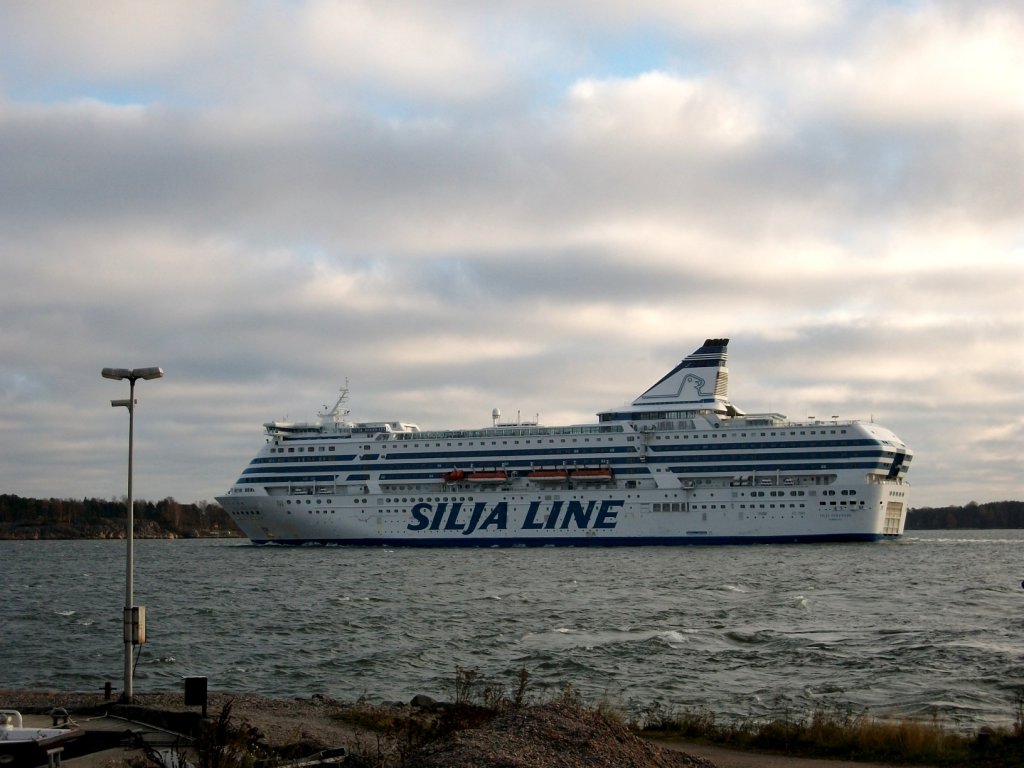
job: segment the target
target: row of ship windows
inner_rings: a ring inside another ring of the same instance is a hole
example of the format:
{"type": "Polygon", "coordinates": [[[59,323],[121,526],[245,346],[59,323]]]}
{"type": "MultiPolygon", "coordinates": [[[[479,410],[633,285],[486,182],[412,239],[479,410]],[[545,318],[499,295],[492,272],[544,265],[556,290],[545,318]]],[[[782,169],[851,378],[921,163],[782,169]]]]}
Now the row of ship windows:
{"type": "MultiPolygon", "coordinates": [[[[412,440],[453,439],[496,436],[537,436],[557,434],[597,434],[620,433],[625,430],[621,425],[580,425],[568,427],[541,427],[537,426],[501,427],[482,430],[460,430],[426,431],[407,433],[391,433],[390,440],[398,441],[405,440],[412,440]]],[[[375,438],[380,440],[381,436],[375,438]]]]}
{"type": "MultiPolygon", "coordinates": [[[[677,435],[656,435],[654,440],[688,440],[692,438],[696,440],[719,439],[725,440],[748,437],[748,433],[734,434],[715,432],[702,432],[692,435],[686,434],[681,437],[677,435]]],[[[778,433],[772,432],[749,433],[751,437],[756,436],[765,437],[809,435],[846,434],[847,429],[795,431],[778,433]]],[[[556,444],[556,440],[550,438],[546,440],[540,439],[533,441],[526,439],[525,441],[513,440],[511,444],[518,445],[522,443],[556,444]]],[[[271,452],[303,452],[303,446],[296,447],[287,447],[271,448],[271,452]]],[[[464,442],[446,443],[435,442],[433,447],[464,447],[464,442]]],[[[430,447],[429,443],[420,444],[418,440],[416,445],[400,444],[402,449],[412,448],[417,449],[430,447]]],[[[767,446],[759,443],[750,447],[787,447],[785,443],[767,446]]],[[[319,446],[320,451],[335,451],[335,446],[319,446]]],[[[470,447],[488,445],[487,441],[469,443],[470,447]]],[[[306,446],[306,452],[314,452],[317,448],[313,446],[306,446]]],[[[635,436],[627,436],[627,442],[635,442],[635,436]]],[[[362,445],[361,449],[367,451],[373,449],[368,445],[362,445]]],[[[562,444],[567,442],[567,438],[560,438],[557,442],[562,444]]],[[[498,441],[493,440],[488,443],[492,446],[498,446],[498,441]]],[[[603,439],[612,443],[615,438],[610,436],[603,439]]],[[[502,440],[500,445],[509,445],[509,440],[502,440]]],[[[577,443],[579,438],[571,438],[568,442],[577,443]]],[[[824,445],[837,445],[843,443],[820,443],[824,445]]],[[[591,438],[585,437],[582,442],[591,442],[591,438]]],[[[600,441],[602,438],[595,437],[594,442],[600,441]]]]}
{"type": "MultiPolygon", "coordinates": [[[[794,503],[744,504],[739,504],[738,508],[742,510],[751,509],[803,509],[806,505],[802,502],[798,504],[794,503]]],[[[671,502],[673,503],[652,503],[652,511],[656,513],[661,512],[684,512],[688,511],[685,503],[671,502]]],[[[698,505],[694,504],[690,507],[690,511],[703,510],[729,509],[732,505],[720,504],[704,504],[698,505]]],[[[819,506],[838,506],[836,501],[830,502],[820,501],[819,506]]],[[[400,509],[388,509],[387,512],[403,512],[408,510],[400,509]]],[[[306,498],[305,505],[312,506],[312,501],[306,498]]],[[[302,504],[302,500],[296,500],[294,505],[298,506],[302,504]]],[[[321,510],[309,509],[309,513],[318,512],[321,510]]],[[[388,502],[398,503],[399,499],[389,500],[388,502]]],[[[841,501],[839,505],[847,505],[847,501],[841,501]]],[[[322,500],[317,499],[315,504],[320,505],[322,500]]],[[[286,504],[291,505],[293,500],[288,500],[286,504]]],[[[851,500],[850,505],[857,504],[851,500]]],[[[335,509],[328,510],[333,514],[335,509]]],[[[326,502],[329,507],[330,502],[326,502]]],[[[863,501],[859,503],[863,505],[863,501]]]]}
{"type": "MultiPolygon", "coordinates": [[[[683,512],[687,511],[685,503],[654,503],[652,507],[653,512],[683,512]]],[[[741,504],[738,509],[786,509],[787,504],[741,504]]],[[[691,511],[712,509],[726,510],[730,506],[723,504],[719,505],[711,504],[709,505],[692,505],[691,511]]],[[[790,509],[805,508],[804,503],[787,505],[790,509]]],[[[405,509],[387,509],[386,512],[405,512],[405,509]]],[[[320,509],[309,509],[308,513],[320,513],[320,509]]],[[[330,509],[323,512],[334,514],[336,510],[330,509]]],[[[312,506],[311,501],[307,499],[304,503],[308,506],[312,506]]],[[[296,500],[295,505],[300,506],[303,502],[296,500]]],[[[258,514],[254,510],[251,514],[258,514]]],[[[289,499],[288,504],[293,504],[289,499]]],[[[316,504],[321,504],[319,499],[316,504]]]]}
{"type": "MultiPolygon", "coordinates": [[[[729,441],[729,444],[719,447],[696,441],[693,446],[685,446],[677,441],[664,446],[650,446],[659,453],[675,450],[697,451],[706,450],[723,450],[727,451],[748,450],[784,449],[789,450],[804,448],[820,449],[827,447],[870,447],[874,448],[879,445],[876,441],[865,439],[846,439],[844,440],[790,441],[772,442],[763,441],[753,442],[735,442],[729,441]]],[[[887,450],[882,452],[891,456],[895,453],[887,450]]]]}
{"type": "MultiPolygon", "coordinates": [[[[528,444],[534,443],[539,444],[550,444],[571,442],[572,443],[577,443],[581,441],[577,438],[572,438],[568,440],[565,438],[553,439],[539,439],[532,441],[530,439],[522,440],[512,440],[511,444],[518,445],[523,443],[528,444]]],[[[467,443],[469,447],[486,446],[489,444],[485,439],[480,441],[467,443]]],[[[430,447],[428,443],[423,445],[401,445],[400,447],[404,449],[412,448],[417,449],[430,447]]],[[[603,441],[610,442],[614,442],[615,438],[611,437],[606,437],[603,441]]],[[[490,440],[489,445],[494,446],[499,445],[498,441],[490,440]]],[[[500,445],[509,445],[511,441],[505,440],[501,440],[500,445]]],[[[457,447],[462,447],[466,444],[460,441],[454,444],[457,447]]],[[[444,447],[453,447],[452,442],[446,442],[444,447]]],[[[627,441],[631,442],[636,439],[632,436],[628,436],[627,441]]],[[[591,442],[591,438],[582,438],[582,442],[591,442]]],[[[593,442],[599,442],[603,439],[594,437],[593,442]]],[[[433,447],[442,447],[442,443],[435,443],[433,447]]]]}
{"type": "MultiPolygon", "coordinates": [[[[739,437],[745,438],[749,436],[756,436],[765,437],[809,435],[846,434],[847,429],[831,430],[806,430],[783,432],[745,432],[739,433],[739,437]]],[[[709,436],[713,439],[734,439],[738,435],[728,432],[702,432],[697,434],[692,435],[693,439],[703,439],[709,436]]],[[[658,440],[679,439],[679,436],[661,435],[656,435],[654,439],[658,440]]],[[[682,436],[682,439],[690,439],[691,435],[687,434],[682,436]]]]}
{"type": "MultiPolygon", "coordinates": [[[[475,497],[453,496],[431,497],[389,497],[377,500],[377,505],[403,503],[432,502],[474,502],[475,497]]],[[[284,503],[289,505],[293,504],[298,505],[309,505],[313,504],[313,499],[287,499],[284,503]]],[[[371,503],[368,498],[355,498],[354,505],[371,503]]],[[[314,502],[318,505],[332,503],[330,499],[325,500],[317,498],[314,502]]],[[[551,495],[544,495],[544,501],[560,500],[561,496],[552,497],[551,495]]],[[[516,497],[507,497],[502,500],[516,501],[516,497]]],[[[518,500],[523,501],[529,500],[524,496],[519,496],[518,500]]],[[[632,494],[627,494],[625,498],[632,498],[632,494]]],[[[575,494],[570,499],[576,499],[575,494]]]]}
{"type": "MultiPolygon", "coordinates": [[[[804,509],[805,505],[801,504],[792,504],[787,507],[783,504],[754,504],[748,505],[740,504],[738,508],[742,510],[789,509],[804,509]]],[[[725,510],[729,508],[725,505],[701,504],[699,508],[703,519],[708,520],[708,513],[704,510],[713,509],[725,510]]],[[[652,506],[654,512],[686,512],[686,508],[676,508],[680,505],[672,505],[674,509],[663,509],[671,505],[662,505],[656,504],[652,506]]],[[[336,509],[308,509],[305,514],[338,514],[336,509]]],[[[842,509],[830,509],[826,511],[821,512],[830,516],[845,516],[850,511],[842,509]]],[[[403,509],[384,509],[380,512],[399,514],[408,511],[403,509]]],[[[698,508],[694,505],[690,511],[695,512],[698,508]]],[[[306,500],[307,506],[310,501],[306,500]]]]}
{"type": "MultiPolygon", "coordinates": [[[[270,449],[270,453],[296,453],[322,451],[335,452],[335,446],[308,446],[304,448],[300,446],[279,447],[270,449]]],[[[575,443],[581,442],[578,438],[561,438],[557,440],[553,439],[532,441],[528,439],[524,441],[514,440],[510,444],[517,445],[524,443],[529,444],[563,444],[568,442],[575,443]]],[[[442,446],[441,442],[434,443],[433,447],[466,447],[464,443],[460,441],[455,443],[447,442],[442,446]]],[[[420,449],[432,447],[427,443],[410,446],[403,444],[399,447],[405,449],[411,448],[420,449]]],[[[488,446],[487,441],[469,443],[468,447],[488,446]]],[[[370,445],[364,445],[359,448],[364,451],[374,450],[370,445]]],[[[510,445],[509,440],[501,440],[500,445],[510,445]]],[[[491,440],[489,445],[498,446],[498,441],[491,440]]],[[[633,442],[636,438],[630,435],[626,441],[633,442]]],[[[613,442],[615,438],[607,437],[604,441],[613,442]]],[[[583,438],[582,442],[589,443],[591,438],[583,438]]],[[[601,438],[594,437],[594,442],[600,442],[601,438]]]]}
{"type": "MultiPolygon", "coordinates": [[[[723,440],[758,436],[765,437],[808,435],[847,434],[847,429],[834,430],[793,431],[788,433],[765,432],[753,433],[744,432],[737,434],[717,432],[702,432],[694,434],[674,435],[656,435],[655,440],[693,440],[719,439],[723,440]]],[[[555,444],[556,440],[550,438],[546,440],[540,439],[533,441],[539,444],[555,444]]],[[[470,446],[487,446],[487,440],[469,443],[470,446]]],[[[401,445],[402,449],[411,448],[429,447],[429,445],[401,445]]],[[[524,441],[514,440],[511,444],[532,444],[530,439],[524,441]]],[[[635,436],[630,435],[625,438],[629,442],[635,441],[635,436]]],[[[616,438],[610,436],[603,439],[612,443],[616,438]]],[[[489,445],[498,446],[498,441],[492,440],[489,445]]],[[[465,444],[460,441],[454,444],[461,448],[465,444]]],[[[508,440],[502,440],[501,445],[510,445],[508,440]]],[[[446,442],[445,447],[453,447],[453,442],[446,442]]],[[[591,442],[591,437],[583,438],[583,442],[591,442]]],[[[557,442],[566,443],[566,438],[560,438],[557,442]]],[[[579,438],[572,438],[570,442],[577,443],[579,438]]],[[[433,447],[441,447],[441,443],[437,442],[433,447]]],[[[595,437],[593,441],[599,441],[603,438],[595,437]]],[[[370,450],[367,445],[365,449],[370,450]]]]}
{"type": "MultiPolygon", "coordinates": [[[[754,443],[733,444],[729,446],[729,453],[723,454],[719,451],[701,454],[696,451],[684,453],[680,458],[686,461],[714,461],[716,457],[726,456],[730,461],[764,458],[766,450],[787,449],[791,451],[808,447],[817,451],[779,455],[789,458],[827,458],[832,457],[847,458],[859,456],[891,458],[894,454],[890,451],[878,451],[878,446],[871,443],[853,448],[856,443],[840,442],[834,444],[824,442],[811,445],[754,443]],[[826,452],[821,449],[846,445],[847,450],[826,452]],[[737,453],[742,450],[753,452],[749,454],[737,453]]],[[[624,453],[626,447],[613,447],[609,449],[592,448],[585,451],[576,447],[570,450],[572,454],[588,453],[592,455],[624,453]]],[[[305,451],[292,447],[269,450],[270,454],[311,454],[316,452],[315,447],[309,446],[305,451]]],[[[357,457],[347,454],[339,458],[331,457],[303,457],[302,462],[351,461],[357,457]]],[[[673,449],[682,450],[682,445],[673,445],[657,451],[657,455],[645,460],[652,461],[673,461],[664,451],[673,449]]],[[[262,459],[256,458],[250,464],[286,464],[296,460],[290,459],[262,459]]],[[[423,461],[444,457],[448,455],[424,454],[411,457],[423,461]]],[[[325,447],[321,444],[318,451],[334,453],[335,445],[325,447]]],[[[379,453],[359,456],[363,460],[378,459],[379,453]]],[[[548,451],[535,451],[536,456],[549,455],[556,452],[548,451]]],[[[632,461],[645,461],[642,453],[639,458],[632,461]]],[[[561,453],[568,453],[569,449],[563,449],[561,453]]],[[[520,455],[530,455],[520,451],[520,455]]],[[[904,463],[911,461],[909,456],[904,463]]]]}
{"type": "MultiPolygon", "coordinates": [[[[738,509],[748,509],[805,508],[805,502],[787,504],[783,503],[755,504],[739,504],[738,509]]],[[[687,511],[686,503],[654,503],[651,508],[655,512],[670,512],[687,511]]],[[[719,504],[701,505],[692,504],[690,509],[728,509],[736,505],[719,504]]],[[[818,506],[837,506],[837,502],[833,501],[829,502],[820,501],[818,506]]],[[[850,501],[841,501],[838,506],[850,504],[854,506],[858,502],[850,501]]],[[[863,500],[859,503],[863,505],[863,500]]]]}
{"type": "MultiPolygon", "coordinates": [[[[762,497],[766,495],[773,497],[781,497],[786,496],[787,492],[782,490],[776,491],[751,491],[749,495],[752,497],[762,497]]],[[[822,496],[834,496],[838,493],[844,496],[851,495],[849,496],[857,495],[857,490],[853,489],[845,489],[840,491],[832,490],[821,490],[822,496]]],[[[804,490],[791,490],[787,493],[791,496],[803,496],[807,494],[804,490]]],[[[815,491],[811,491],[811,495],[814,495],[815,491]]],[[[737,496],[736,491],[732,495],[737,496]]],[[[741,493],[740,495],[746,495],[741,493]]]]}

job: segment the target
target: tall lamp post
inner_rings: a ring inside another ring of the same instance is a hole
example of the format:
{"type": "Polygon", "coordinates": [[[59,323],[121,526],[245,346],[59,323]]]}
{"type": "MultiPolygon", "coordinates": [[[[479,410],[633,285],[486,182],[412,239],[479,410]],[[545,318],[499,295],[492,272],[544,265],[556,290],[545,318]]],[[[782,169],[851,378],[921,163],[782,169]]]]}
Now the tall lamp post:
{"type": "Polygon", "coordinates": [[[125,600],[123,616],[124,660],[124,687],[121,698],[122,702],[131,703],[133,696],[133,644],[144,642],[144,614],[133,606],[134,534],[133,478],[133,444],[135,399],[134,394],[135,384],[138,379],[152,380],[164,376],[161,367],[131,368],[102,368],[102,376],[107,379],[120,380],[128,379],[130,386],[130,397],[126,400],[111,400],[111,407],[127,407],[129,414],[129,423],[126,539],[127,543],[125,600]]]}

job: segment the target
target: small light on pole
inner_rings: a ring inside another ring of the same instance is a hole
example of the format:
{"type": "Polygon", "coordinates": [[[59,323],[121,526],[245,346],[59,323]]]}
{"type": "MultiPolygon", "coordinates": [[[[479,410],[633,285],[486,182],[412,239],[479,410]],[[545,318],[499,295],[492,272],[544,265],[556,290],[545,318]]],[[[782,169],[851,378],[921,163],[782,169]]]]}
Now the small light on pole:
{"type": "Polygon", "coordinates": [[[162,377],[163,371],[161,367],[131,368],[103,368],[101,373],[104,378],[116,380],[128,380],[130,384],[130,399],[111,400],[111,407],[127,407],[129,414],[129,423],[126,538],[127,544],[125,593],[125,602],[123,614],[124,660],[124,688],[121,698],[123,702],[131,703],[133,696],[133,670],[132,666],[133,644],[144,642],[144,620],[142,610],[134,608],[133,589],[134,549],[133,455],[134,411],[136,402],[134,396],[135,383],[139,379],[150,380],[162,377]]]}

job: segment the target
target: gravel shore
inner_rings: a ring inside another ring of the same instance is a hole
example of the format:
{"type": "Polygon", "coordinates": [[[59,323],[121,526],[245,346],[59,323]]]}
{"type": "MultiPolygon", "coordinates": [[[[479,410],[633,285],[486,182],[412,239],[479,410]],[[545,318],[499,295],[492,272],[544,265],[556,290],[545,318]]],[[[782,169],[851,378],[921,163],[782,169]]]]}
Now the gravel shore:
{"type": "MultiPolygon", "coordinates": [[[[710,761],[656,745],[639,738],[617,720],[588,709],[557,703],[520,707],[475,727],[459,730],[420,746],[403,727],[391,733],[354,725],[352,721],[411,722],[418,718],[436,718],[444,715],[407,706],[375,707],[368,705],[345,705],[325,697],[274,699],[248,694],[209,694],[207,714],[214,719],[229,702],[232,723],[268,747],[277,749],[303,743],[308,749],[347,746],[353,754],[352,765],[412,768],[716,768],[710,761]],[[357,710],[363,718],[350,716],[357,710]]],[[[0,708],[14,708],[26,713],[46,713],[61,706],[73,714],[94,712],[112,704],[98,694],[0,690],[0,708]]],[[[182,693],[136,694],[133,706],[163,713],[196,712],[198,707],[185,707],[182,693]]]]}

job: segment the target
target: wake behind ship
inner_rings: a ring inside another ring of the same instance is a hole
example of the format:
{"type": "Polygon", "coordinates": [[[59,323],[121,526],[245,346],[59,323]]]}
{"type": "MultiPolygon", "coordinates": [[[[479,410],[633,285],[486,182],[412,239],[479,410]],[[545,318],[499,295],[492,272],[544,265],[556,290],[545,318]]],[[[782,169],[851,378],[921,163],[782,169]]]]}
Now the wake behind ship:
{"type": "Polygon", "coordinates": [[[265,444],[220,503],[253,543],[427,546],[674,545],[878,540],[903,534],[910,488],[905,479],[913,452],[891,431],[872,422],[829,420],[790,421],[779,413],[745,414],[728,400],[727,339],[710,339],[627,406],[602,411],[596,424],[549,427],[530,422],[498,423],[481,429],[425,431],[407,422],[351,422],[344,407],[348,390],[315,423],[267,422],[265,444]]]}

